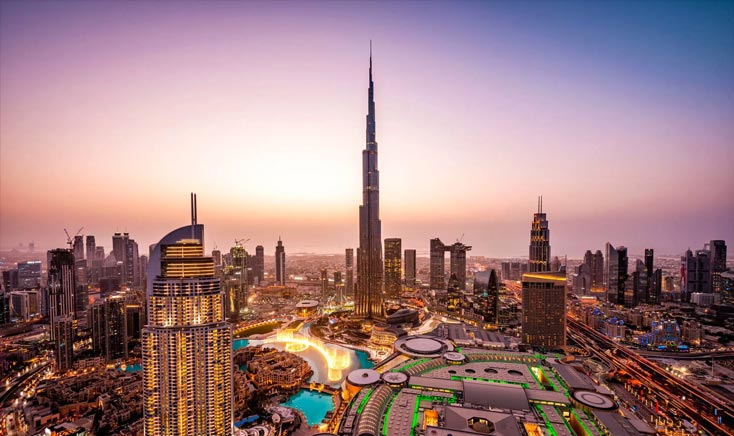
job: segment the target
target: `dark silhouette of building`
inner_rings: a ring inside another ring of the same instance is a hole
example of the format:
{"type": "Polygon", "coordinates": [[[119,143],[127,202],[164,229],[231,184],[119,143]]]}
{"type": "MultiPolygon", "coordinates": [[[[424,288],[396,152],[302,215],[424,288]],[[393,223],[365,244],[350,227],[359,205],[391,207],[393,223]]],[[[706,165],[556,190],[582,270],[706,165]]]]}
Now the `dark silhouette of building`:
{"type": "Polygon", "coordinates": [[[264,248],[261,244],[255,247],[255,275],[257,279],[257,283],[261,286],[264,282],[264,248]]]}
{"type": "Polygon", "coordinates": [[[416,283],[416,249],[405,249],[404,252],[404,269],[405,285],[408,287],[415,287],[416,283]]]}
{"type": "Polygon", "coordinates": [[[460,288],[462,291],[466,290],[466,252],[471,250],[473,248],[457,241],[457,242],[448,247],[450,254],[450,271],[452,275],[455,275],[459,283],[460,288]]]}
{"type": "Polygon", "coordinates": [[[476,273],[474,280],[474,285],[473,289],[474,295],[474,300],[473,309],[475,314],[479,315],[484,322],[493,325],[498,325],[499,319],[499,282],[496,270],[491,269],[484,272],[486,274],[476,273]]]}
{"type": "Polygon", "coordinates": [[[53,327],[56,320],[66,317],[76,320],[75,303],[76,284],[75,277],[75,265],[73,251],[69,249],[55,249],[48,252],[48,273],[49,315],[52,335],[50,339],[54,340],[56,331],[53,327]]]}
{"type": "Polygon", "coordinates": [[[89,308],[88,323],[92,330],[92,340],[93,352],[97,355],[104,356],[106,361],[109,362],[118,359],[126,359],[128,355],[127,328],[127,318],[126,303],[124,297],[120,296],[114,296],[95,301],[97,302],[89,308]]]}
{"type": "Polygon", "coordinates": [[[402,261],[401,257],[402,253],[401,238],[387,238],[385,241],[384,269],[385,285],[385,297],[389,299],[396,300],[400,298],[401,289],[402,261]]]}
{"type": "Polygon", "coordinates": [[[324,268],[320,270],[321,292],[321,298],[323,303],[327,302],[329,295],[329,288],[328,273],[327,269],[324,268]]]}
{"type": "Polygon", "coordinates": [[[723,281],[720,275],[727,270],[726,259],[727,261],[727,247],[724,240],[711,240],[709,246],[711,253],[710,257],[711,263],[711,288],[713,293],[721,294],[723,290],[723,281]]]}
{"type": "Polygon", "coordinates": [[[628,277],[628,264],[627,251],[626,247],[622,246],[615,248],[611,243],[607,243],[605,260],[606,264],[605,273],[608,297],[610,302],[621,305],[625,305],[625,296],[626,284],[628,277]]]}
{"type": "Polygon", "coordinates": [[[357,286],[355,298],[355,315],[360,318],[373,319],[383,319],[385,315],[382,299],[383,285],[383,272],[381,226],[379,215],[379,190],[378,145],[376,139],[375,104],[374,99],[374,84],[372,78],[372,56],[370,52],[368,103],[368,113],[366,117],[366,148],[362,151],[363,172],[362,183],[363,202],[359,209],[359,247],[357,251],[357,286]]]}
{"type": "Polygon", "coordinates": [[[430,277],[429,284],[432,289],[442,289],[445,285],[445,254],[446,247],[439,238],[430,239],[430,277]]]}
{"type": "Polygon", "coordinates": [[[96,259],[96,246],[95,237],[92,235],[86,235],[86,254],[87,266],[90,268],[95,267],[94,262],[96,259]]]}
{"type": "Polygon", "coordinates": [[[685,289],[685,293],[682,297],[684,301],[690,301],[690,294],[695,293],[710,293],[712,288],[711,285],[711,252],[708,250],[696,250],[695,256],[689,248],[682,260],[684,264],[685,289]]]}
{"type": "Polygon", "coordinates": [[[54,319],[51,324],[52,335],[54,339],[54,355],[57,372],[64,372],[73,368],[73,347],[75,335],[75,321],[72,316],[63,316],[54,319]]]}

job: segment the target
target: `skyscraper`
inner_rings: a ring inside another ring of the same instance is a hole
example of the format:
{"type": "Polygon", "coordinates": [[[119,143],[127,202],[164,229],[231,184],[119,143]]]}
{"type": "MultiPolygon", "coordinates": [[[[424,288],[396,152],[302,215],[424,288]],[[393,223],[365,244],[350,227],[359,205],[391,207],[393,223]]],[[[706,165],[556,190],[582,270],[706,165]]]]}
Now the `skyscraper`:
{"type": "Polygon", "coordinates": [[[54,319],[51,323],[52,336],[54,339],[54,356],[57,371],[62,372],[72,369],[73,365],[73,346],[75,334],[75,320],[70,316],[63,316],[54,319]]]}
{"type": "Polygon", "coordinates": [[[538,200],[538,212],[534,214],[531,229],[531,239],[529,251],[529,261],[528,272],[541,272],[550,270],[551,250],[549,242],[549,231],[548,222],[546,218],[546,214],[542,212],[542,195],[538,200]]]}
{"type": "Polygon", "coordinates": [[[401,259],[402,251],[400,238],[386,238],[385,243],[384,272],[385,280],[385,297],[394,300],[399,299],[400,295],[401,287],[402,263],[401,259]]]}
{"type": "Polygon", "coordinates": [[[710,293],[711,291],[711,253],[709,250],[696,250],[695,255],[688,249],[683,259],[685,270],[685,294],[681,296],[684,301],[690,301],[690,293],[710,293]]]}
{"type": "Polygon", "coordinates": [[[345,295],[350,297],[354,297],[354,274],[353,267],[354,263],[353,256],[354,251],[353,248],[346,248],[345,251],[345,276],[345,295]]]}
{"type": "Polygon", "coordinates": [[[604,257],[601,251],[597,250],[592,257],[592,261],[590,266],[592,283],[591,281],[592,289],[602,289],[604,286],[603,282],[604,270],[604,257]]]}
{"type": "Polygon", "coordinates": [[[17,272],[18,284],[18,288],[23,289],[32,289],[41,287],[42,269],[42,265],[40,260],[38,261],[33,261],[19,262],[17,272]]]}
{"type": "Polygon", "coordinates": [[[98,355],[104,356],[106,361],[110,362],[116,359],[128,358],[127,323],[126,302],[124,297],[118,295],[98,300],[91,307],[89,311],[89,324],[92,329],[92,339],[93,351],[98,355]]]}
{"type": "Polygon", "coordinates": [[[329,295],[329,288],[328,273],[327,269],[323,268],[320,270],[321,292],[321,298],[323,303],[327,302],[329,295]]]}
{"type": "Polygon", "coordinates": [[[232,326],[224,320],[224,298],[219,279],[215,277],[213,259],[204,255],[203,225],[196,224],[195,199],[192,194],[192,224],[173,231],[160,240],[151,254],[148,271],[148,322],[142,334],[143,391],[144,431],[146,436],[167,435],[219,435],[232,434],[232,400],[233,396],[232,369],[232,326]]]}
{"type": "Polygon", "coordinates": [[[91,268],[94,267],[94,262],[96,258],[96,246],[95,237],[92,235],[86,235],[86,253],[87,267],[91,268]]]}
{"type": "Polygon", "coordinates": [[[79,261],[85,259],[84,252],[84,235],[75,235],[73,242],[73,251],[75,260],[79,261]]]}
{"type": "Polygon", "coordinates": [[[357,317],[369,319],[375,318],[380,319],[384,318],[384,310],[382,302],[382,288],[383,272],[381,226],[379,215],[379,188],[378,151],[376,137],[374,86],[372,78],[372,56],[370,52],[368,100],[368,113],[366,117],[366,148],[362,151],[363,187],[363,203],[359,208],[359,247],[357,251],[357,286],[355,300],[355,313],[357,317]]]}
{"type": "Polygon", "coordinates": [[[276,284],[284,287],[286,279],[286,262],[285,249],[283,245],[280,236],[275,250],[275,254],[276,284]]]}
{"type": "Polygon", "coordinates": [[[444,254],[446,247],[439,238],[430,239],[430,277],[429,284],[432,289],[442,289],[445,285],[445,256],[444,254]]]}
{"type": "Polygon", "coordinates": [[[628,265],[627,250],[624,246],[620,246],[615,249],[611,243],[607,243],[605,260],[606,266],[604,272],[607,294],[609,301],[616,304],[625,305],[625,296],[626,283],[628,276],[628,265]]]}
{"type": "Polygon", "coordinates": [[[565,347],[566,341],[566,277],[564,272],[537,272],[524,274],[522,281],[522,342],[530,345],[547,349],[560,349],[565,347]]]}
{"type": "Polygon", "coordinates": [[[457,241],[448,248],[450,252],[450,271],[451,275],[455,275],[459,283],[459,287],[462,291],[466,291],[466,252],[471,250],[473,248],[457,241]]]}
{"type": "Polygon", "coordinates": [[[404,249],[405,268],[404,266],[405,285],[408,287],[415,287],[416,283],[416,249],[404,249]]]}
{"type": "Polygon", "coordinates": [[[727,247],[724,240],[711,240],[709,246],[711,253],[710,258],[711,264],[710,268],[711,274],[711,284],[712,292],[719,294],[721,294],[723,289],[723,281],[720,275],[727,270],[726,259],[727,261],[727,247]]]}
{"type": "Polygon", "coordinates": [[[264,247],[261,245],[257,245],[255,249],[255,255],[256,277],[258,285],[262,285],[264,281],[264,247]]]}
{"type": "Polygon", "coordinates": [[[51,339],[54,340],[56,331],[53,326],[56,320],[66,317],[75,318],[75,294],[76,290],[75,271],[75,265],[73,251],[69,249],[56,249],[48,251],[48,277],[49,299],[49,315],[51,327],[51,339]]]}
{"type": "Polygon", "coordinates": [[[484,322],[496,326],[499,321],[499,281],[495,268],[475,274],[473,291],[474,295],[474,312],[481,317],[484,322]]]}

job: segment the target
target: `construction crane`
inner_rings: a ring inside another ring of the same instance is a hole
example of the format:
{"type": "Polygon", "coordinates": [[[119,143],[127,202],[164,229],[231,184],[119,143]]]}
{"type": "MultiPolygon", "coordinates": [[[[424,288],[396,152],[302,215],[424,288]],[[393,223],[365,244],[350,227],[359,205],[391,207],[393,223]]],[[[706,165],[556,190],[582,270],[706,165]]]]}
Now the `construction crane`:
{"type": "Polygon", "coordinates": [[[73,241],[75,237],[80,235],[83,230],[83,225],[76,233],[72,238],[69,234],[69,233],[65,227],[64,229],[67,239],[67,244],[69,245],[69,249],[72,249],[73,245],[73,241]]]}
{"type": "Polygon", "coordinates": [[[244,244],[250,241],[251,238],[246,238],[248,239],[236,239],[234,240],[235,244],[235,246],[244,247],[244,244]]]}
{"type": "Polygon", "coordinates": [[[465,235],[466,234],[462,233],[461,237],[457,239],[457,243],[461,243],[461,242],[463,239],[465,235]]]}

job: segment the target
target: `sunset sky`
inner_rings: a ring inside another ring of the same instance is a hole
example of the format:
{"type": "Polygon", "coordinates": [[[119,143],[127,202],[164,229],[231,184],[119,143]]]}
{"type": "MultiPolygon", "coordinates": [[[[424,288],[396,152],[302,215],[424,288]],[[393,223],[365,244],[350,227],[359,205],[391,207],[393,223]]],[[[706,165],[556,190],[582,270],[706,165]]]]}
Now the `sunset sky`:
{"type": "Polygon", "coordinates": [[[64,227],[74,232],[81,226],[110,252],[112,232],[126,230],[144,248],[189,220],[189,191],[198,193],[199,222],[206,225],[207,248],[229,249],[235,238],[250,238],[248,250],[261,243],[270,255],[280,234],[288,252],[336,253],[358,245],[358,206],[361,201],[361,151],[364,147],[369,41],[373,40],[383,237],[403,237],[403,247],[426,252],[432,236],[451,243],[461,236],[481,256],[527,256],[531,219],[540,193],[550,222],[552,255],[576,257],[609,241],[638,253],[648,246],[660,253],[677,254],[715,238],[734,244],[734,2],[467,2],[264,3],[246,2],[4,2],[0,2],[0,248],[7,249],[33,241],[41,249],[65,246],[64,227]]]}

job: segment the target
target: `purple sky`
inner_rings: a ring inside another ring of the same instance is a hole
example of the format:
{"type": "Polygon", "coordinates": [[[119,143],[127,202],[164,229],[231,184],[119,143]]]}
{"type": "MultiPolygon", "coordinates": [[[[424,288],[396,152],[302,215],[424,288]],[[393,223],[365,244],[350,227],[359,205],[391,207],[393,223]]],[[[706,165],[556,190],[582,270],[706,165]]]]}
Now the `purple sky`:
{"type": "Polygon", "coordinates": [[[640,254],[646,246],[671,255],[716,239],[734,240],[734,4],[722,2],[397,3],[111,2],[1,2],[0,7],[0,247],[6,249],[34,240],[39,248],[64,246],[63,227],[96,235],[97,243],[110,247],[112,232],[127,230],[143,247],[188,221],[188,192],[199,193],[199,221],[207,225],[207,247],[229,248],[235,238],[249,238],[271,250],[280,234],[289,252],[337,252],[356,244],[367,86],[368,44],[373,39],[381,181],[383,237],[403,237],[403,246],[425,252],[432,236],[451,243],[462,235],[477,255],[527,256],[530,225],[538,194],[542,194],[550,223],[553,254],[577,257],[610,241],[640,254]]]}

